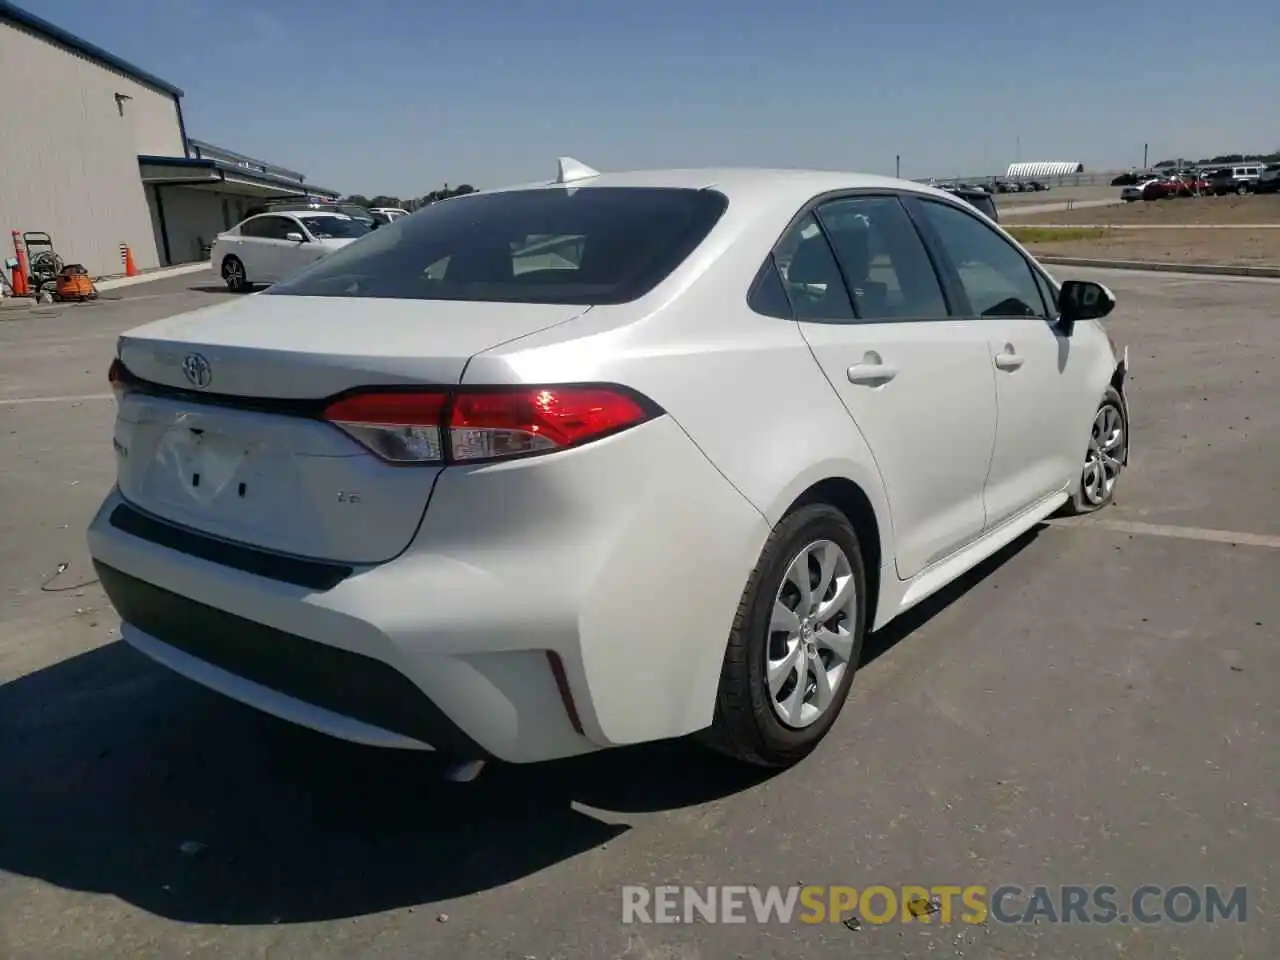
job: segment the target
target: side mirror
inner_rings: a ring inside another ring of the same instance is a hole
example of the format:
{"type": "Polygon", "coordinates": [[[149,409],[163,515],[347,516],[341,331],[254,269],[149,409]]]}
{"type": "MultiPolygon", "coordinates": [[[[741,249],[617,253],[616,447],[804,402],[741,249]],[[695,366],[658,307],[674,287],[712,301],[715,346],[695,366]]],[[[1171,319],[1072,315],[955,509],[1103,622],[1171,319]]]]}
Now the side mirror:
{"type": "Polygon", "coordinates": [[[297,243],[302,243],[306,242],[306,239],[302,233],[294,231],[286,233],[285,240],[297,243]]]}
{"type": "Polygon", "coordinates": [[[1070,334],[1077,322],[1104,318],[1112,312],[1116,304],[1116,299],[1109,289],[1103,285],[1092,281],[1068,280],[1061,285],[1059,301],[1060,325],[1064,333],[1070,334]]]}

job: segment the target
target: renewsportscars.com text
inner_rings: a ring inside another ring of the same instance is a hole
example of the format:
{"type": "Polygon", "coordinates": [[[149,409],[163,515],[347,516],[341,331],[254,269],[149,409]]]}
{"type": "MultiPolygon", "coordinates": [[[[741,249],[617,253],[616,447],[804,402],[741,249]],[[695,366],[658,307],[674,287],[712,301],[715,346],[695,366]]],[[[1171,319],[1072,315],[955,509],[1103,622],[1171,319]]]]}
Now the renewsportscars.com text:
{"type": "Polygon", "coordinates": [[[856,916],[860,923],[1021,924],[1134,924],[1246,922],[1247,916],[1247,890],[1243,887],[1142,885],[1128,892],[1106,884],[1019,887],[1011,884],[992,888],[983,885],[821,886],[625,886],[622,891],[623,922],[630,924],[755,923],[763,924],[838,923],[856,916]]]}

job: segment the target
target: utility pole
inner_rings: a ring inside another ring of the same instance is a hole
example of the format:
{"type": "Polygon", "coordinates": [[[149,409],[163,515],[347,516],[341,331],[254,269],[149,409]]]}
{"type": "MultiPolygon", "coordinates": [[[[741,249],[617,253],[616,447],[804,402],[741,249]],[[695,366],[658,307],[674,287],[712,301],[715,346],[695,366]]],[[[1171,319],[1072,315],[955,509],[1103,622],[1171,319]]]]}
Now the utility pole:
{"type": "Polygon", "coordinates": [[[901,157],[899,153],[895,157],[895,177],[900,179],[901,171],[901,157]]]}
{"type": "Polygon", "coordinates": [[[1149,144],[1144,143],[1143,165],[1142,169],[1148,169],[1148,152],[1149,144]]]}

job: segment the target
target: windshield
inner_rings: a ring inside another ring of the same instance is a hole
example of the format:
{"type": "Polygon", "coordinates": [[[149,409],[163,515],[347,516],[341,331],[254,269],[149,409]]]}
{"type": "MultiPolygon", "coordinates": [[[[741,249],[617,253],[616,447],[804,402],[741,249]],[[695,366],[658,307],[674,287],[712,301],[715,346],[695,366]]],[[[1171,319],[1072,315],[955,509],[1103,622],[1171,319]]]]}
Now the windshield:
{"type": "Polygon", "coordinates": [[[580,304],[622,303],[638,298],[662,281],[701,243],[727,208],[727,197],[710,190],[658,188],[598,187],[507,191],[456,197],[380,227],[368,240],[326,257],[290,280],[268,289],[271,295],[580,304]]]}
{"type": "Polygon", "coordinates": [[[354,239],[365,235],[370,232],[367,226],[356,220],[340,215],[306,217],[300,217],[301,221],[316,239],[354,239]]]}

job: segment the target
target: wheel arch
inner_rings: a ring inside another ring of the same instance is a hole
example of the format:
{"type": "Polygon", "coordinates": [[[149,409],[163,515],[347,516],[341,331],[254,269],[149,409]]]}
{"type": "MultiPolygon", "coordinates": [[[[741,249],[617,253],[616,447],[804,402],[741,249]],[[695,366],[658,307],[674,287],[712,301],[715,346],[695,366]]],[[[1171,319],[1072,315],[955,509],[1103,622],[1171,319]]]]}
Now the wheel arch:
{"type": "Polygon", "coordinates": [[[870,499],[859,485],[845,477],[829,477],[814,484],[805,490],[787,512],[812,503],[826,503],[839,509],[848,519],[853,527],[864,555],[862,559],[867,580],[866,587],[868,602],[866,613],[867,631],[873,629],[879,608],[884,548],[880,523],[870,499]]]}
{"type": "Polygon", "coordinates": [[[884,584],[883,570],[893,564],[895,558],[892,522],[887,499],[877,471],[860,468],[854,463],[828,462],[817,466],[799,476],[778,499],[775,509],[768,511],[768,518],[773,525],[795,510],[814,502],[825,502],[841,510],[849,520],[864,552],[863,563],[868,581],[867,630],[876,628],[884,584]]]}

